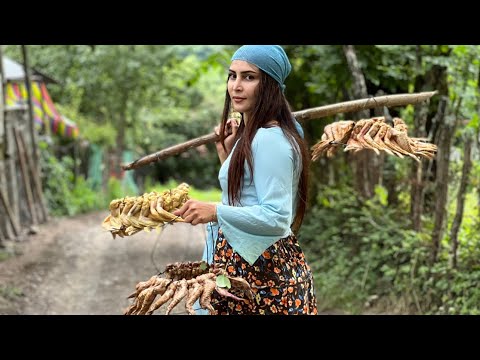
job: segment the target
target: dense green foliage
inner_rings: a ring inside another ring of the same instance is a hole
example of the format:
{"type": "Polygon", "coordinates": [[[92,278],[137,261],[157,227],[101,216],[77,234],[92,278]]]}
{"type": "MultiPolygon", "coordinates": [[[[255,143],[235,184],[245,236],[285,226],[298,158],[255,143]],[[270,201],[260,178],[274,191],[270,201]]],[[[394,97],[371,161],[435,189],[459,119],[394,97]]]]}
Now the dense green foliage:
{"type": "MultiPolygon", "coordinates": [[[[462,251],[462,268],[475,270],[470,272],[451,269],[448,262],[448,247],[445,243],[442,259],[432,267],[428,266],[429,246],[428,238],[424,235],[408,230],[408,214],[400,209],[395,209],[388,206],[385,190],[379,187],[375,197],[362,202],[350,188],[341,188],[323,187],[317,198],[316,205],[309,212],[300,236],[300,241],[306,252],[314,271],[320,309],[342,309],[350,313],[360,313],[367,310],[371,306],[375,306],[376,310],[403,313],[438,314],[480,314],[480,292],[477,286],[480,274],[478,264],[479,249],[471,249],[462,251]]],[[[480,238],[478,234],[463,240],[465,244],[478,244],[480,238]]]]}
{"type": "Polygon", "coordinates": [[[42,175],[42,182],[44,190],[44,194],[47,204],[50,213],[55,216],[70,215],[87,212],[105,206],[105,198],[98,195],[83,177],[78,177],[75,182],[73,171],[73,160],[70,156],[65,156],[60,159],[54,157],[45,142],[40,142],[42,175]]]}
{"type": "Polygon", "coordinates": [[[408,227],[407,215],[387,207],[384,189],[379,188],[375,198],[362,202],[353,191],[347,188],[339,189],[324,187],[317,198],[317,204],[309,213],[301,234],[306,250],[310,255],[311,265],[315,270],[317,290],[322,306],[342,306],[351,312],[357,312],[359,305],[364,303],[372,296],[381,296],[389,293],[403,272],[401,268],[410,263],[412,249],[423,248],[420,240],[413,232],[403,230],[408,227]]]}

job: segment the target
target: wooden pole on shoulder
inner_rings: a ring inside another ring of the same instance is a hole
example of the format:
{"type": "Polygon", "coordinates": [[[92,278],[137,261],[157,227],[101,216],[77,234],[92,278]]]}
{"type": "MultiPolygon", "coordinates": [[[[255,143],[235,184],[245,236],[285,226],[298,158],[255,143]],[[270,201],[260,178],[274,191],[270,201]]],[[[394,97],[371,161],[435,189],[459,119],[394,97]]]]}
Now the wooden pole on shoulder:
{"type": "MultiPolygon", "coordinates": [[[[430,98],[437,93],[436,91],[419,93],[388,95],[344,102],[294,112],[293,114],[297,120],[304,120],[317,119],[340,113],[352,112],[384,106],[389,107],[403,106],[411,104],[416,104],[424,101],[430,98]]],[[[186,151],[191,148],[200,146],[201,145],[218,141],[219,137],[215,132],[178,144],[145,156],[130,163],[122,165],[122,170],[128,170],[135,169],[140,167],[186,151]]]]}

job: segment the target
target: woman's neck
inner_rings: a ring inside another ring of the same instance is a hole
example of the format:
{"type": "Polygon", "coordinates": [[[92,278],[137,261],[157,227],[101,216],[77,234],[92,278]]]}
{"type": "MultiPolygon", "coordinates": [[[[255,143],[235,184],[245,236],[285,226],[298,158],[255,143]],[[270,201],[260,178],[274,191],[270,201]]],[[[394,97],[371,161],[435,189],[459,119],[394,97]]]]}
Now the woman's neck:
{"type": "Polygon", "coordinates": [[[249,117],[250,116],[246,113],[243,113],[243,120],[245,124],[246,125],[248,121],[249,117]]]}

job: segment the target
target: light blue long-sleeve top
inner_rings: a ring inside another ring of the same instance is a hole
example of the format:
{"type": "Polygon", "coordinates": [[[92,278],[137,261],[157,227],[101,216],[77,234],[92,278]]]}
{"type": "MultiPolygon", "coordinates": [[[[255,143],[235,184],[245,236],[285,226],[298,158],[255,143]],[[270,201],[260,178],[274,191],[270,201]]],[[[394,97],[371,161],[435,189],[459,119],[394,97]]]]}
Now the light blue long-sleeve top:
{"type": "MultiPolygon", "coordinates": [[[[279,126],[270,128],[259,128],[252,142],[253,172],[253,179],[246,162],[240,204],[228,205],[228,170],[232,154],[236,144],[225,161],[220,168],[218,177],[222,191],[222,204],[217,205],[217,223],[207,223],[206,232],[206,244],[202,258],[209,263],[213,263],[214,246],[220,226],[225,237],[235,252],[252,265],[264,251],[278,240],[291,234],[291,225],[295,216],[298,197],[298,185],[302,166],[300,157],[279,126]]],[[[295,122],[299,133],[303,138],[303,131],[300,124],[295,122]]]]}

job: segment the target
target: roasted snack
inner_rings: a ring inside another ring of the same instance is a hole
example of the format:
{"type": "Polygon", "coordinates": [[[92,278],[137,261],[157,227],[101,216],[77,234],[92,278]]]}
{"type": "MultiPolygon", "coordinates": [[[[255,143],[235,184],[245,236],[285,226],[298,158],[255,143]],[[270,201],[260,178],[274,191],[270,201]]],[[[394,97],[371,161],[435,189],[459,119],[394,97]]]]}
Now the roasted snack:
{"type": "Polygon", "coordinates": [[[110,213],[104,220],[102,224],[103,228],[111,232],[114,239],[117,235],[121,237],[132,235],[142,230],[160,229],[165,223],[172,222],[183,222],[183,219],[171,213],[181,207],[189,198],[188,194],[189,188],[189,184],[183,183],[173,189],[167,190],[161,193],[153,192],[147,193],[137,197],[128,197],[112,200],[109,206],[110,213]]]}
{"type": "Polygon", "coordinates": [[[253,302],[253,293],[247,281],[242,278],[229,276],[224,269],[217,268],[202,261],[200,262],[189,262],[169,264],[161,275],[152,276],[148,281],[137,283],[135,291],[127,297],[134,298],[133,302],[125,311],[124,315],[150,315],[163,305],[170,301],[164,314],[168,315],[181,301],[185,299],[185,308],[188,314],[195,315],[194,303],[198,300],[201,308],[209,310],[209,314],[216,314],[211,302],[211,298],[214,291],[222,296],[229,297],[239,301],[246,301],[245,297],[253,302]]]}
{"type": "Polygon", "coordinates": [[[407,133],[407,126],[401,118],[393,118],[394,127],[392,127],[386,123],[384,117],[377,117],[369,119],[362,119],[356,122],[352,121],[340,121],[329,124],[325,126],[324,133],[320,141],[312,147],[312,160],[315,161],[321,156],[332,157],[341,145],[345,146],[344,151],[357,151],[365,149],[373,150],[376,154],[380,154],[380,151],[384,151],[388,154],[403,158],[407,155],[419,163],[422,157],[432,160],[436,153],[437,149],[436,145],[428,142],[428,139],[420,138],[410,138],[407,133]]]}

